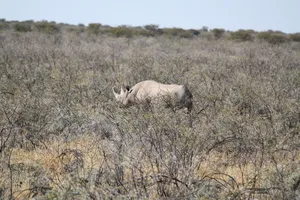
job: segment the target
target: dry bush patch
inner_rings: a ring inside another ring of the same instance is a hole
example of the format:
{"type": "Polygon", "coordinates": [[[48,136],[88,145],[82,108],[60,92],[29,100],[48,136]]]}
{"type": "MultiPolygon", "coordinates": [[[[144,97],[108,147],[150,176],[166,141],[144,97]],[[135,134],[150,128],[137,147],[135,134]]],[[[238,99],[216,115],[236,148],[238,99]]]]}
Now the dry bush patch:
{"type": "Polygon", "coordinates": [[[184,39],[160,37],[137,37],[127,38],[60,31],[60,33],[50,34],[31,32],[16,34],[1,32],[0,53],[0,197],[4,199],[27,199],[31,198],[48,199],[91,199],[112,198],[159,199],[163,198],[180,199],[299,199],[300,181],[299,167],[300,93],[300,64],[299,49],[295,43],[273,45],[257,41],[238,43],[221,39],[217,41],[202,38],[184,39]],[[112,91],[112,87],[119,88],[123,85],[134,86],[138,81],[151,79],[168,84],[187,84],[194,97],[194,108],[190,116],[183,110],[174,110],[163,103],[139,105],[127,108],[116,103],[112,91]]]}

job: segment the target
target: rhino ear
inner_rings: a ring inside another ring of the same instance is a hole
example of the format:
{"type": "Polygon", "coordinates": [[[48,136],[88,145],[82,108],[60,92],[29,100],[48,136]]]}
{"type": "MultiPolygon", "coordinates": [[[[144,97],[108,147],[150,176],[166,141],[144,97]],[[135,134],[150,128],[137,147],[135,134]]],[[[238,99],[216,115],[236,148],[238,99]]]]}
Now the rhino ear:
{"type": "Polygon", "coordinates": [[[113,87],[112,90],[116,99],[118,99],[119,96],[120,95],[116,93],[113,87]]]}

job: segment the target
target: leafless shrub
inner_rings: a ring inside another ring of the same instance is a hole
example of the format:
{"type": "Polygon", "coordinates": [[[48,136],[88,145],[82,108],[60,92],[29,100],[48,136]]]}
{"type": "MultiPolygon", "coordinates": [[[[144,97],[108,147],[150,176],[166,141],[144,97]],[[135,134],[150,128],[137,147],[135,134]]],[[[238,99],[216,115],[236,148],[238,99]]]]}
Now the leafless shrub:
{"type": "Polygon", "coordinates": [[[85,33],[79,34],[64,32],[49,34],[30,32],[19,34],[0,32],[0,69],[0,194],[3,199],[12,198],[23,199],[36,197],[74,199],[128,198],[215,199],[231,198],[236,199],[291,199],[299,198],[299,130],[300,60],[297,45],[293,43],[289,44],[270,45],[256,41],[239,43],[223,40],[214,41],[199,38],[187,39],[156,37],[115,37],[85,33]],[[110,88],[116,85],[131,85],[149,78],[164,83],[186,84],[192,93],[194,108],[190,116],[182,110],[173,110],[163,105],[152,103],[125,108],[116,103],[110,88]]]}

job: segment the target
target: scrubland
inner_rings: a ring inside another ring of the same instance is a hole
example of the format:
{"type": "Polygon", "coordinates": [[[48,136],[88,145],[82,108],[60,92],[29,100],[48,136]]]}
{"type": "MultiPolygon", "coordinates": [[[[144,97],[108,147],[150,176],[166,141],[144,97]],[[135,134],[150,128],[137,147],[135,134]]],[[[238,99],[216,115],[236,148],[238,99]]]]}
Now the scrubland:
{"type": "Polygon", "coordinates": [[[66,32],[51,34],[34,32],[20,33],[5,31],[0,34],[0,199],[202,199],[300,199],[300,43],[290,42],[273,45],[259,40],[240,42],[223,39],[218,40],[199,37],[189,39],[163,36],[151,37],[140,36],[128,38],[66,32]],[[193,95],[194,107],[190,116],[183,110],[173,110],[163,105],[140,105],[124,108],[115,101],[112,91],[112,87],[119,89],[123,84],[132,86],[137,82],[149,79],[164,83],[186,84],[193,95]]]}

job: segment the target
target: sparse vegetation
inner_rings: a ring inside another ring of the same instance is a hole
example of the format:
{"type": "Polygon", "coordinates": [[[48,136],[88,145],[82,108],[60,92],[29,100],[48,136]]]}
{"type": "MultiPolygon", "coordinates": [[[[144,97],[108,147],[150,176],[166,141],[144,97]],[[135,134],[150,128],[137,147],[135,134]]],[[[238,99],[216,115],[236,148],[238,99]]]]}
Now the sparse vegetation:
{"type": "Polygon", "coordinates": [[[237,30],[239,31],[231,32],[230,35],[229,39],[230,39],[242,42],[247,41],[252,41],[254,39],[253,34],[254,32],[250,30],[237,30]]]}
{"type": "Polygon", "coordinates": [[[1,18],[0,21],[0,31],[3,30],[5,30],[9,28],[9,26],[5,19],[1,18]]]}
{"type": "Polygon", "coordinates": [[[290,34],[289,37],[292,41],[299,42],[300,42],[300,33],[293,33],[295,34],[290,34]]]}
{"type": "Polygon", "coordinates": [[[224,35],[225,31],[224,29],[219,28],[215,28],[211,30],[213,34],[216,39],[219,39],[224,35]]]}
{"type": "Polygon", "coordinates": [[[165,35],[169,37],[173,37],[186,38],[191,38],[195,35],[198,35],[196,34],[198,33],[194,34],[194,30],[189,30],[189,31],[179,28],[167,28],[163,29],[164,36],[165,35]]]}
{"type": "Polygon", "coordinates": [[[136,31],[134,28],[127,26],[117,26],[119,27],[114,27],[110,28],[109,32],[110,34],[110,35],[118,37],[125,37],[130,38],[134,36],[136,31]]]}
{"type": "MultiPolygon", "coordinates": [[[[191,199],[299,199],[300,195],[300,61],[298,43],[291,40],[289,45],[278,42],[274,46],[256,39],[245,43],[227,39],[209,40],[201,35],[197,36],[191,31],[193,37],[181,38],[182,29],[175,29],[176,36],[166,36],[164,31],[157,35],[158,27],[154,26],[136,28],[121,27],[125,34],[117,35],[109,33],[112,27],[100,25],[101,34],[89,34],[90,26],[78,36],[54,23],[48,23],[59,27],[59,31],[37,31],[33,28],[31,32],[15,34],[14,30],[0,31],[0,199],[191,199]],[[193,94],[194,108],[190,116],[183,110],[174,111],[163,104],[148,104],[125,108],[117,104],[113,96],[112,87],[119,88],[123,85],[132,85],[147,78],[166,83],[187,84],[193,94]],[[152,32],[156,37],[142,37],[141,30],[152,32]]],[[[11,25],[17,22],[0,21],[11,25]]]]}
{"type": "Polygon", "coordinates": [[[14,27],[14,31],[19,32],[28,32],[32,31],[31,25],[30,23],[22,22],[23,23],[18,23],[14,24],[13,29],[14,27]]]}
{"type": "Polygon", "coordinates": [[[100,33],[100,29],[101,25],[100,23],[90,23],[87,28],[88,33],[92,34],[96,34],[96,35],[100,33]]]}
{"type": "Polygon", "coordinates": [[[154,33],[158,31],[159,27],[158,25],[152,24],[148,24],[150,25],[145,25],[144,28],[149,31],[154,32],[154,33]]]}
{"type": "Polygon", "coordinates": [[[60,30],[59,26],[54,22],[40,21],[42,22],[37,22],[35,23],[35,27],[37,30],[39,32],[51,34],[59,32],[60,30]]]}
{"type": "Polygon", "coordinates": [[[46,33],[54,34],[64,30],[68,32],[76,33],[78,36],[87,30],[88,35],[107,35],[117,37],[125,37],[129,38],[142,36],[145,37],[150,37],[165,36],[169,38],[191,38],[200,37],[210,41],[212,40],[229,39],[239,42],[246,41],[253,41],[255,38],[261,41],[265,41],[271,44],[279,44],[291,41],[299,42],[299,33],[286,34],[282,32],[269,30],[270,31],[256,32],[253,30],[240,30],[233,32],[225,30],[221,28],[214,28],[209,31],[207,26],[204,26],[200,29],[165,28],[159,28],[159,26],[155,24],[151,24],[140,27],[135,27],[123,25],[115,27],[99,24],[101,23],[90,23],[86,28],[84,24],[78,24],[77,26],[64,23],[57,24],[54,21],[50,22],[46,21],[36,22],[32,20],[28,20],[20,22],[18,21],[7,21],[4,19],[0,19],[0,31],[10,30],[12,27],[15,32],[23,32],[36,31],[46,33]]]}
{"type": "Polygon", "coordinates": [[[283,43],[287,41],[287,37],[285,36],[286,35],[280,32],[267,31],[265,32],[261,32],[257,34],[257,38],[260,40],[263,40],[269,42],[271,44],[279,44],[283,43]]]}

